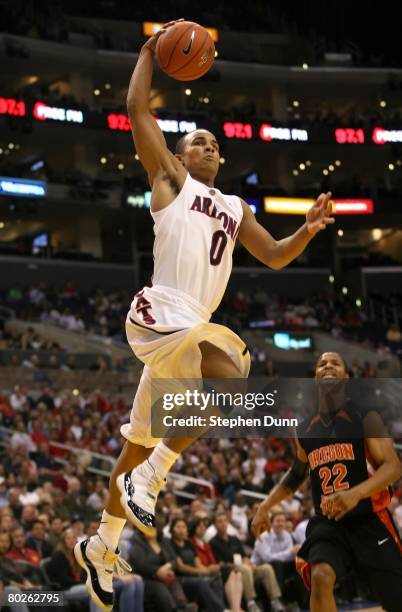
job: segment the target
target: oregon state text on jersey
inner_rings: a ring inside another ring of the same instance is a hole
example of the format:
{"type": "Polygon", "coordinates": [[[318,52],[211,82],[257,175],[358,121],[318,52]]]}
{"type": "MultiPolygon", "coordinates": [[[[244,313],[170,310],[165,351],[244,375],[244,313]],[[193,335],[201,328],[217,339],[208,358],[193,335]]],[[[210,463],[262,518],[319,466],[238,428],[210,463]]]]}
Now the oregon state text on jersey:
{"type": "MultiPolygon", "coordinates": [[[[315,510],[317,514],[321,514],[320,505],[321,497],[352,488],[372,476],[377,467],[367,448],[362,416],[352,404],[348,403],[345,407],[340,410],[327,422],[328,416],[318,413],[311,419],[302,423],[297,430],[298,439],[308,458],[315,510]]],[[[390,502],[390,491],[386,489],[370,498],[364,499],[349,513],[347,517],[374,512],[378,512],[385,508],[390,502]]]]}
{"type": "Polygon", "coordinates": [[[224,294],[232,268],[232,253],[243,215],[242,204],[237,196],[224,195],[217,188],[210,188],[202,183],[193,179],[188,173],[181,191],[172,203],[161,211],[153,212],[155,240],[154,247],[154,260],[153,285],[166,287],[182,292],[195,300],[211,313],[217,308],[224,294]]]}

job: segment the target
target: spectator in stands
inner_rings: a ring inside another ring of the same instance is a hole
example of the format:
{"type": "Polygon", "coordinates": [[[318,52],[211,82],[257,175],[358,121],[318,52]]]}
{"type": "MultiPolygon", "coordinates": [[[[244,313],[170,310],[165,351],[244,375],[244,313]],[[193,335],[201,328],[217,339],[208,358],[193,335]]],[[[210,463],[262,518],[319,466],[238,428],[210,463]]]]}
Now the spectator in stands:
{"type": "Polygon", "coordinates": [[[73,354],[69,354],[64,364],[62,364],[61,369],[64,370],[69,371],[73,371],[77,369],[76,356],[73,354]]]}
{"type": "Polygon", "coordinates": [[[268,563],[274,567],[277,578],[282,590],[284,589],[285,582],[291,579],[294,585],[294,592],[300,604],[304,597],[304,591],[302,583],[297,573],[295,563],[295,558],[297,553],[300,548],[300,544],[294,544],[291,536],[286,529],[286,516],[283,511],[279,510],[272,515],[272,528],[270,532],[263,533],[260,538],[256,540],[251,560],[257,565],[268,563]]]}
{"type": "Polygon", "coordinates": [[[70,516],[75,515],[85,515],[88,513],[88,509],[86,505],[86,499],[81,490],[81,482],[76,476],[70,478],[68,484],[68,493],[65,495],[63,503],[65,507],[69,512],[70,516]]]}
{"type": "Polygon", "coordinates": [[[8,497],[7,484],[5,478],[2,476],[0,476],[0,510],[5,507],[8,506],[8,497]]]}
{"type": "MultiPolygon", "coordinates": [[[[33,504],[28,504],[24,506],[23,505],[20,517],[20,523],[23,527],[26,532],[31,530],[34,524],[38,518],[38,510],[33,504]]],[[[20,492],[21,494],[21,489],[20,492]]]]}
{"type": "Polygon", "coordinates": [[[6,557],[15,561],[24,563],[24,567],[22,570],[25,578],[34,585],[40,587],[44,582],[43,574],[39,568],[40,558],[36,551],[25,546],[25,535],[22,527],[16,527],[11,532],[11,547],[6,557]]]}
{"type": "Polygon", "coordinates": [[[59,516],[63,520],[70,520],[71,516],[68,511],[64,505],[65,494],[62,489],[57,488],[52,492],[53,506],[53,510],[56,516],[59,516]]]}
{"type": "Polygon", "coordinates": [[[101,512],[105,505],[108,492],[104,482],[100,479],[96,481],[95,490],[88,498],[87,501],[87,506],[92,510],[96,512],[101,512]]]}
{"type": "Polygon", "coordinates": [[[18,520],[20,520],[22,512],[22,505],[19,498],[20,494],[20,488],[14,487],[9,489],[8,494],[8,511],[18,520]]]}
{"type": "MultiPolygon", "coordinates": [[[[89,596],[84,581],[84,577],[81,573],[81,569],[74,557],[73,550],[76,540],[74,535],[71,529],[68,529],[63,532],[60,543],[46,566],[46,571],[51,581],[54,588],[63,590],[64,599],[68,602],[72,602],[76,601],[85,603],[89,601],[89,596]]],[[[97,607],[91,600],[90,605],[91,612],[97,612],[97,607]]]]}
{"type": "Polygon", "coordinates": [[[178,518],[173,520],[170,527],[172,546],[177,556],[177,572],[180,577],[185,593],[189,596],[193,596],[202,609],[208,612],[221,612],[225,609],[223,587],[220,575],[220,568],[218,564],[208,566],[204,566],[197,555],[194,547],[188,539],[188,530],[186,520],[178,518]]]}
{"type": "Polygon", "coordinates": [[[15,385],[14,390],[9,399],[11,407],[14,411],[18,412],[22,412],[26,411],[28,407],[27,402],[27,397],[24,389],[19,386],[21,385],[15,385]]]}
{"type": "Polygon", "coordinates": [[[259,446],[252,446],[248,452],[248,459],[242,463],[242,467],[244,474],[251,472],[253,473],[253,484],[257,486],[261,486],[264,480],[265,474],[264,470],[267,462],[266,458],[262,454],[262,448],[259,446]]]}
{"type": "Polygon", "coordinates": [[[90,366],[90,370],[101,371],[107,370],[108,366],[106,359],[101,355],[99,355],[96,359],[96,361],[90,366]]]}
{"type": "Polygon", "coordinates": [[[22,419],[16,426],[16,432],[11,436],[10,443],[10,447],[14,450],[18,447],[22,447],[28,450],[28,452],[36,452],[36,446],[27,432],[26,427],[22,419]]]}
{"type": "Polygon", "coordinates": [[[60,369],[60,363],[58,358],[57,355],[56,355],[53,354],[48,356],[47,363],[44,364],[44,367],[50,369],[60,369]]]}
{"type": "Polygon", "coordinates": [[[234,526],[235,526],[239,533],[240,538],[242,541],[246,540],[248,533],[248,509],[244,495],[238,492],[235,497],[234,503],[231,509],[231,519],[234,526]]]}
{"type": "Polygon", "coordinates": [[[35,550],[39,555],[41,559],[49,557],[52,555],[53,549],[50,543],[47,541],[45,529],[42,521],[36,519],[32,526],[31,535],[27,538],[26,543],[27,546],[35,550]]]}
{"type": "Polygon", "coordinates": [[[99,528],[100,521],[98,520],[90,520],[86,522],[85,527],[85,538],[89,538],[96,534],[99,528]]]}
{"type": "Polygon", "coordinates": [[[231,566],[226,566],[223,564],[218,564],[215,558],[214,554],[210,545],[204,541],[205,532],[209,521],[206,517],[198,516],[192,522],[189,529],[190,541],[193,545],[197,556],[202,564],[206,567],[218,567],[221,573],[225,593],[227,601],[232,612],[237,612],[241,611],[242,590],[243,590],[241,573],[231,566]]]}
{"type": "Polygon", "coordinates": [[[274,611],[277,612],[284,609],[281,602],[281,592],[271,565],[265,563],[258,567],[257,565],[252,562],[246,554],[243,543],[237,538],[228,534],[228,520],[226,512],[220,511],[215,514],[215,525],[217,530],[217,534],[210,542],[214,554],[217,561],[236,566],[242,575],[244,594],[249,612],[258,612],[259,608],[255,600],[256,598],[255,583],[261,583],[274,611]]]}
{"type": "Polygon", "coordinates": [[[61,536],[63,532],[64,528],[63,522],[61,518],[57,516],[55,516],[51,519],[50,523],[48,535],[48,542],[52,547],[54,551],[60,542],[61,536]]]}
{"type": "Polygon", "coordinates": [[[63,469],[60,463],[59,463],[51,456],[50,451],[49,445],[47,441],[43,441],[38,444],[38,448],[37,452],[32,453],[32,457],[38,469],[39,475],[41,478],[49,476],[52,477],[56,476],[58,472],[62,473],[63,469]]]}
{"type": "MultiPolygon", "coordinates": [[[[206,531],[205,538],[204,536],[205,541],[211,543],[211,541],[217,534],[217,530],[216,521],[213,521],[208,527],[206,531]]],[[[229,519],[227,516],[227,523],[228,521],[227,529],[227,533],[229,536],[233,536],[238,539],[240,539],[240,533],[230,521],[229,523],[229,519]]]]}
{"type": "Polygon", "coordinates": [[[157,529],[157,536],[147,536],[135,530],[131,543],[129,560],[143,579],[145,584],[144,597],[146,609],[151,608],[158,611],[171,612],[177,609],[188,609],[186,596],[176,576],[177,565],[176,556],[169,541],[162,538],[161,530],[157,529]]]}
{"type": "Polygon", "coordinates": [[[38,355],[36,354],[32,354],[29,358],[25,358],[22,362],[22,367],[23,367],[31,369],[35,369],[41,367],[40,361],[38,355]]]}
{"type": "Polygon", "coordinates": [[[34,566],[39,566],[41,559],[37,551],[33,549],[26,546],[25,541],[25,535],[24,531],[22,527],[19,526],[12,529],[11,534],[11,547],[9,551],[6,556],[10,559],[17,561],[24,561],[33,565],[34,566]]]}
{"type": "Polygon", "coordinates": [[[71,518],[71,528],[76,539],[76,541],[81,541],[86,538],[85,537],[85,533],[84,528],[85,528],[85,524],[82,517],[79,515],[73,515],[71,518]]]}
{"type": "Polygon", "coordinates": [[[11,543],[9,533],[1,530],[0,535],[0,579],[7,585],[13,586],[24,590],[29,589],[33,589],[34,585],[25,577],[21,568],[16,563],[16,562],[8,558],[7,555],[11,547],[11,543]]]}

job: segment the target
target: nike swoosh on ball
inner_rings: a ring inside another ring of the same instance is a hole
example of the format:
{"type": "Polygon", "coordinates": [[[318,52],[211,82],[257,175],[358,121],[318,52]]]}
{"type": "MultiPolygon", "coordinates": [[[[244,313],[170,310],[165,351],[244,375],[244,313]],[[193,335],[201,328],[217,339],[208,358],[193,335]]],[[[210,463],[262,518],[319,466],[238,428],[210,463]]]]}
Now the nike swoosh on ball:
{"type": "Polygon", "coordinates": [[[191,50],[195,34],[195,30],[193,30],[191,36],[188,46],[184,49],[182,50],[185,55],[187,55],[191,50]]]}

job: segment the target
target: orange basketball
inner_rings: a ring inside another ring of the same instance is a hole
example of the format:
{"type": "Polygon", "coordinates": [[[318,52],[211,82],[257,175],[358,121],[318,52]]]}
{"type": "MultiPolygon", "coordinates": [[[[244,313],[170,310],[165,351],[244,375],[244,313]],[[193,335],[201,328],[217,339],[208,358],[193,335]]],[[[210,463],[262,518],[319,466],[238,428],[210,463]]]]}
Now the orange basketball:
{"type": "Polygon", "coordinates": [[[211,67],[215,58],[215,45],[208,31],[203,27],[196,23],[187,21],[177,23],[168,29],[159,37],[156,47],[156,55],[159,65],[163,71],[173,78],[180,81],[188,81],[197,79],[204,75],[211,67]]]}

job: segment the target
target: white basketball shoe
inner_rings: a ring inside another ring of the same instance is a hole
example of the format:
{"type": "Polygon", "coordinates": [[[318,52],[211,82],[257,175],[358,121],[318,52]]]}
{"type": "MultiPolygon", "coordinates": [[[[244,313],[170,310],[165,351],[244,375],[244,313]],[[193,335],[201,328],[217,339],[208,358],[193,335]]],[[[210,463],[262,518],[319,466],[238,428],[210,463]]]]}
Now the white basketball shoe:
{"type": "Polygon", "coordinates": [[[166,480],[158,477],[153,467],[148,460],[147,460],[129,472],[123,473],[117,477],[116,482],[121,494],[120,501],[123,508],[129,521],[143,533],[149,535],[155,535],[155,507],[158,495],[166,480]]]}
{"type": "Polygon", "coordinates": [[[90,596],[96,605],[104,610],[111,611],[114,603],[113,586],[113,575],[116,574],[121,576],[132,571],[131,566],[123,559],[119,556],[119,550],[113,551],[106,546],[99,535],[100,534],[96,534],[90,538],[77,543],[74,548],[74,555],[79,565],[86,571],[87,575],[86,585],[90,596]]]}

